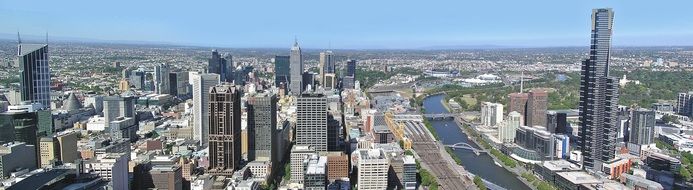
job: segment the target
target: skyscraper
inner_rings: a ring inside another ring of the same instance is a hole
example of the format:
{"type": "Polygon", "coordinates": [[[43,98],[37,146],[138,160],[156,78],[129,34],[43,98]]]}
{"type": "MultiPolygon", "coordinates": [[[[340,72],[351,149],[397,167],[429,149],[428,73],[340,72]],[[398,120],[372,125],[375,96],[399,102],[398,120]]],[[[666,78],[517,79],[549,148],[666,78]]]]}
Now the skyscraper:
{"type": "Polygon", "coordinates": [[[355,88],[356,68],[356,60],[355,60],[352,59],[347,61],[347,65],[346,74],[343,78],[342,83],[342,88],[347,89],[353,89],[355,88]]]}
{"type": "Polygon", "coordinates": [[[288,86],[290,79],[290,57],[288,56],[275,56],[274,62],[275,66],[274,70],[275,72],[275,86],[279,87],[281,83],[283,83],[288,86]]]}
{"type": "Polygon", "coordinates": [[[209,104],[209,89],[218,84],[220,79],[218,74],[205,73],[203,74],[196,74],[192,76],[193,90],[193,101],[194,139],[200,141],[200,145],[205,148],[208,144],[209,124],[209,114],[208,110],[209,104]]]}
{"type": "Polygon", "coordinates": [[[155,89],[156,93],[161,94],[170,94],[170,87],[171,89],[169,78],[170,68],[168,64],[163,63],[161,64],[157,64],[155,67],[154,80],[155,78],[155,89]]]}
{"type": "Polygon", "coordinates": [[[276,96],[267,92],[252,94],[247,100],[248,110],[248,125],[247,129],[249,134],[249,138],[254,137],[253,139],[249,139],[248,154],[248,160],[254,160],[269,161],[274,158],[271,158],[272,142],[275,132],[274,132],[277,125],[276,110],[277,101],[276,96]]]}
{"type": "Polygon", "coordinates": [[[140,90],[143,90],[145,86],[145,82],[146,76],[144,71],[138,70],[133,70],[131,75],[130,76],[130,81],[132,85],[136,88],[140,90]]]}
{"type": "Polygon", "coordinates": [[[205,111],[209,112],[209,163],[209,174],[231,176],[234,170],[240,168],[241,152],[241,110],[240,99],[241,93],[235,86],[223,84],[212,87],[209,91],[209,107],[205,111]]]}
{"type": "Polygon", "coordinates": [[[640,109],[632,110],[631,114],[631,118],[629,122],[630,124],[630,129],[629,142],[640,145],[646,145],[654,143],[655,114],[655,111],[642,108],[638,108],[640,109]]]}
{"type": "Polygon", "coordinates": [[[603,163],[615,157],[616,130],[618,94],[618,79],[609,77],[609,66],[610,52],[613,18],[614,15],[612,9],[594,9],[592,12],[590,58],[582,62],[580,95],[579,110],[580,117],[579,146],[583,156],[582,164],[583,168],[591,170],[599,170],[603,163]]]}
{"type": "Polygon", "coordinates": [[[533,90],[529,92],[526,107],[527,105],[526,111],[526,115],[525,117],[527,126],[545,126],[547,121],[546,116],[548,95],[546,91],[540,90],[533,90]]]}
{"type": "Polygon", "coordinates": [[[297,41],[296,40],[290,52],[290,81],[289,86],[290,92],[294,95],[300,95],[303,91],[303,61],[302,57],[301,50],[297,41]]]}
{"type": "Polygon", "coordinates": [[[331,74],[335,73],[335,69],[334,56],[332,51],[325,51],[320,53],[319,62],[320,75],[320,79],[319,80],[321,85],[326,86],[325,77],[326,74],[331,74]]]}
{"type": "Polygon", "coordinates": [[[502,104],[487,102],[482,102],[481,105],[481,121],[482,125],[489,126],[495,126],[499,124],[503,121],[503,106],[502,104]]]}
{"type": "Polygon", "coordinates": [[[498,126],[499,128],[499,140],[500,140],[504,143],[512,143],[514,140],[516,135],[516,131],[521,125],[521,115],[517,112],[512,111],[508,114],[507,118],[503,123],[498,126]]]}
{"type": "Polygon", "coordinates": [[[297,103],[296,139],[296,145],[308,145],[316,149],[314,151],[328,151],[327,126],[328,119],[327,106],[327,98],[322,94],[303,94],[298,98],[297,103]]]}
{"type": "Polygon", "coordinates": [[[527,93],[523,93],[522,92],[518,93],[513,93],[509,94],[509,99],[508,112],[517,112],[522,116],[521,121],[521,125],[525,125],[526,117],[525,119],[526,111],[526,107],[528,98],[529,98],[527,93]]]}
{"type": "Polygon", "coordinates": [[[17,63],[20,68],[20,76],[21,100],[24,101],[37,102],[42,104],[45,108],[50,109],[50,88],[51,84],[49,64],[48,45],[46,44],[24,44],[20,42],[18,46],[17,63]]]}
{"type": "Polygon", "coordinates": [[[347,61],[347,65],[346,76],[351,76],[355,77],[356,71],[356,60],[351,59],[347,61]]]}
{"type": "Polygon", "coordinates": [[[686,93],[680,93],[678,94],[676,112],[678,114],[690,117],[693,116],[691,113],[691,109],[693,106],[693,99],[692,101],[693,96],[693,92],[690,92],[686,93]]]}
{"type": "Polygon", "coordinates": [[[214,73],[219,75],[220,81],[227,82],[233,82],[234,77],[232,73],[234,68],[233,65],[232,55],[227,55],[223,57],[219,54],[217,50],[213,50],[212,52],[212,56],[208,61],[208,73],[214,73]]]}
{"type": "Polygon", "coordinates": [[[169,81],[169,94],[173,96],[178,96],[178,77],[179,73],[174,72],[170,72],[172,73],[169,73],[168,81],[169,81]]]}

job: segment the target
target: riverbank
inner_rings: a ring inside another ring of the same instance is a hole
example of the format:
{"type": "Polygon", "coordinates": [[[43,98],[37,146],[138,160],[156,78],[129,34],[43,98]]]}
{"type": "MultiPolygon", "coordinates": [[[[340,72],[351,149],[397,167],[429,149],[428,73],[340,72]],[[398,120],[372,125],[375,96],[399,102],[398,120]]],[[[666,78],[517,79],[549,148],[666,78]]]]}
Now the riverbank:
{"type": "MultiPolygon", "coordinates": [[[[516,189],[521,190],[533,188],[516,177],[517,175],[501,167],[491,156],[483,155],[487,153],[478,154],[474,154],[473,150],[461,149],[445,149],[443,144],[468,143],[475,147],[474,142],[470,142],[467,135],[454,120],[431,120],[432,128],[437,132],[440,137],[439,145],[443,153],[447,155],[445,161],[457,167],[464,168],[465,172],[470,174],[470,180],[474,176],[478,176],[485,180],[486,186],[492,189],[507,189],[511,190],[516,189]],[[459,158],[454,159],[453,157],[459,158]],[[458,125],[458,127],[453,126],[458,125]]],[[[438,95],[430,96],[423,101],[424,109],[426,114],[439,113],[453,113],[448,111],[449,107],[446,107],[446,103],[443,95],[438,95]]]]}
{"type": "Polygon", "coordinates": [[[526,169],[521,166],[519,167],[516,166],[514,167],[509,166],[495,155],[490,152],[494,150],[498,152],[498,150],[489,145],[485,145],[486,142],[482,139],[480,140],[484,142],[478,142],[477,137],[469,132],[469,130],[473,130],[468,126],[460,121],[459,122],[460,118],[454,118],[458,126],[469,138],[475,145],[480,148],[487,151],[490,157],[497,163],[502,163],[504,169],[514,174],[517,179],[521,181],[527,186],[533,190],[537,190],[537,187],[533,185],[533,184],[520,176],[524,173],[527,172],[526,169]]]}

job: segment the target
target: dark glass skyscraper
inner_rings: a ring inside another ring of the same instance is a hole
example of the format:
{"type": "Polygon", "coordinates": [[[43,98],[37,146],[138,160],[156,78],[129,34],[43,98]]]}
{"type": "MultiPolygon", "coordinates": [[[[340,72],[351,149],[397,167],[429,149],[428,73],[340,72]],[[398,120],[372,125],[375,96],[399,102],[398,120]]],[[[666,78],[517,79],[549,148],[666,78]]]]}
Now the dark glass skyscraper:
{"type": "Polygon", "coordinates": [[[281,83],[284,83],[288,88],[288,84],[290,80],[290,57],[288,56],[275,56],[274,62],[275,66],[275,86],[279,87],[281,83]]]}
{"type": "Polygon", "coordinates": [[[355,60],[352,59],[347,61],[346,76],[351,76],[355,77],[356,71],[356,60],[355,60]]]}
{"type": "Polygon", "coordinates": [[[47,44],[24,44],[20,43],[18,46],[17,63],[20,68],[20,76],[21,100],[24,101],[37,102],[42,104],[46,108],[50,109],[50,88],[51,84],[49,64],[48,48],[47,44]]]}
{"type": "Polygon", "coordinates": [[[277,123],[276,114],[277,106],[277,100],[275,96],[267,92],[250,95],[248,98],[248,156],[248,160],[256,160],[269,161],[273,159],[271,151],[272,149],[272,141],[277,123]]]}
{"type": "Polygon", "coordinates": [[[212,51],[212,56],[208,61],[208,73],[215,73],[220,75],[220,81],[225,82],[233,82],[234,78],[233,73],[233,69],[234,71],[232,56],[228,55],[226,55],[223,59],[216,49],[212,51]]]}
{"type": "Polygon", "coordinates": [[[209,173],[215,175],[231,176],[234,170],[240,168],[241,152],[241,111],[240,98],[241,94],[234,85],[221,85],[213,86],[209,92],[209,106],[208,110],[209,114],[209,133],[208,137],[209,149],[209,173]]]}
{"type": "Polygon", "coordinates": [[[592,12],[591,43],[589,55],[590,57],[582,62],[579,110],[580,117],[579,146],[583,156],[583,168],[591,170],[599,170],[603,163],[614,158],[615,154],[616,132],[618,93],[618,79],[609,77],[609,69],[611,38],[614,12],[610,9],[594,9],[592,12]]]}

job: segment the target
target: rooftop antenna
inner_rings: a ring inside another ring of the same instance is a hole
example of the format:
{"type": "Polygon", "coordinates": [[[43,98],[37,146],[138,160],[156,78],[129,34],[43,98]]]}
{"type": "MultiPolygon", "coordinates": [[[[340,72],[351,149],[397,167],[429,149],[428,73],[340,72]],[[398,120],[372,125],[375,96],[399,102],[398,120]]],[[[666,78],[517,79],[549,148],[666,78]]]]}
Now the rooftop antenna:
{"type": "Polygon", "coordinates": [[[523,87],[524,75],[524,71],[523,69],[521,73],[520,86],[520,93],[524,92],[523,91],[523,87]]]}
{"type": "Polygon", "coordinates": [[[23,43],[21,41],[20,33],[18,31],[17,34],[18,44],[19,44],[23,43]]]}
{"type": "Polygon", "coordinates": [[[45,35],[45,43],[47,46],[48,42],[48,32],[46,32],[45,35]]]}

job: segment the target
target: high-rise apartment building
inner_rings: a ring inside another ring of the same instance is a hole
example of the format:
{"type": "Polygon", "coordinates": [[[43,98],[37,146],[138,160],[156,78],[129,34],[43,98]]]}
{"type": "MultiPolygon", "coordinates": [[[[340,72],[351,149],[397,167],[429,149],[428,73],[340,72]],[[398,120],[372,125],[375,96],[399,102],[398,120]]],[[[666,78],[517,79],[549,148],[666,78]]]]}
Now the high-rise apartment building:
{"type": "Polygon", "coordinates": [[[296,40],[290,51],[290,77],[289,88],[292,95],[298,95],[302,94],[303,90],[303,61],[302,57],[301,50],[297,41],[296,40]]]}
{"type": "Polygon", "coordinates": [[[689,92],[687,93],[679,93],[678,96],[677,100],[676,113],[680,115],[689,116],[687,117],[692,117],[693,115],[691,110],[693,110],[693,92],[689,92]]]}
{"type": "Polygon", "coordinates": [[[18,46],[17,63],[20,69],[20,78],[21,100],[25,101],[41,103],[44,108],[50,109],[50,88],[51,84],[49,63],[48,44],[24,44],[20,42],[18,46]]]}
{"type": "Polygon", "coordinates": [[[235,86],[223,84],[212,87],[209,91],[209,98],[210,98],[208,110],[209,114],[209,163],[209,173],[219,175],[231,176],[234,171],[240,168],[241,152],[241,105],[240,101],[241,93],[235,86]]]}
{"type": "Polygon", "coordinates": [[[482,125],[487,126],[495,126],[499,124],[503,121],[503,106],[502,104],[487,102],[482,102],[481,105],[481,121],[482,125]]]}
{"type": "Polygon", "coordinates": [[[525,119],[526,119],[525,125],[530,126],[546,126],[546,116],[548,96],[547,92],[542,90],[531,90],[528,94],[528,98],[526,106],[527,106],[526,111],[525,119]]]}
{"type": "Polygon", "coordinates": [[[631,111],[630,127],[629,142],[640,145],[646,145],[654,143],[654,136],[655,120],[656,122],[655,115],[655,111],[642,108],[631,111]]]}
{"type": "Polygon", "coordinates": [[[99,156],[90,163],[86,164],[86,168],[95,174],[99,176],[105,180],[109,182],[113,189],[121,189],[125,190],[129,189],[128,164],[130,155],[126,153],[107,153],[99,156]]]}
{"type": "Polygon", "coordinates": [[[498,127],[499,140],[504,143],[510,143],[514,142],[516,131],[522,124],[521,123],[521,118],[522,116],[517,112],[514,111],[509,113],[506,120],[501,124],[498,127]]]}
{"type": "Polygon", "coordinates": [[[205,148],[208,144],[209,124],[209,100],[210,102],[209,90],[220,82],[219,74],[207,73],[202,74],[195,74],[191,76],[192,80],[193,92],[193,117],[194,139],[199,141],[201,146],[205,148]]]}
{"type": "Polygon", "coordinates": [[[580,117],[579,146],[583,157],[582,164],[583,168],[593,170],[599,170],[603,163],[615,157],[617,110],[618,100],[618,78],[609,77],[610,50],[613,20],[614,12],[610,9],[594,9],[592,12],[591,39],[589,58],[582,62],[579,110],[580,117]]]}
{"type": "Polygon", "coordinates": [[[296,137],[296,145],[307,145],[312,146],[318,152],[328,151],[328,127],[327,98],[322,94],[317,94],[311,93],[309,94],[303,94],[298,98],[297,103],[296,137]]]}
{"type": "Polygon", "coordinates": [[[290,56],[275,56],[274,60],[274,64],[275,68],[274,67],[275,75],[275,86],[278,87],[283,83],[287,87],[289,87],[289,83],[291,78],[290,61],[290,56]]]}
{"type": "Polygon", "coordinates": [[[275,136],[275,131],[277,124],[276,112],[277,110],[277,100],[276,96],[268,92],[250,94],[247,100],[248,125],[247,127],[248,133],[248,160],[253,160],[268,161],[272,160],[272,143],[275,136]]]}

